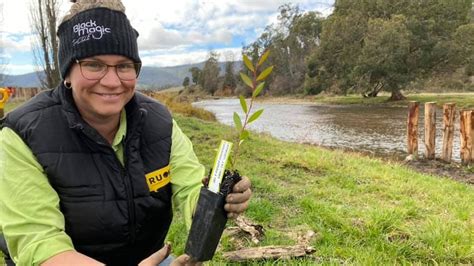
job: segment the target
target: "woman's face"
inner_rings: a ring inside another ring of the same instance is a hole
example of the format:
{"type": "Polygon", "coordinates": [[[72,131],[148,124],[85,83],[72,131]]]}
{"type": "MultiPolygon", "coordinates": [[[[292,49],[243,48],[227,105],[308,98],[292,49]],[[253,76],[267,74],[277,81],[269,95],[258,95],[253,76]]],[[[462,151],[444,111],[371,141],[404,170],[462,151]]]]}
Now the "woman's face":
{"type": "Polygon", "coordinates": [[[119,55],[101,55],[82,59],[80,60],[82,66],[78,63],[74,63],[66,80],[71,83],[73,96],[76,105],[83,118],[87,121],[99,121],[119,117],[121,111],[129,100],[133,97],[136,83],[136,77],[129,80],[122,80],[117,73],[119,70],[121,77],[124,77],[123,73],[127,71],[127,63],[133,63],[130,59],[119,55]],[[106,67],[106,73],[102,78],[96,79],[101,74],[97,74],[97,69],[100,69],[102,64],[113,65],[120,65],[117,67],[106,67]],[[92,76],[96,80],[90,79],[92,76]]]}

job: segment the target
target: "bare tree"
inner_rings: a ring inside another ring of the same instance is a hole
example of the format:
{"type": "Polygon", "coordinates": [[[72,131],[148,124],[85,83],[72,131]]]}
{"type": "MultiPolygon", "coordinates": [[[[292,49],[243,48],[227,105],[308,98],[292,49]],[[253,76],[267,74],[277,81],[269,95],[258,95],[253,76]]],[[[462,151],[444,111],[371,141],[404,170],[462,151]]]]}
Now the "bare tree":
{"type": "MultiPolygon", "coordinates": [[[[4,54],[5,44],[2,33],[1,35],[0,33],[0,86],[4,86],[4,82],[6,73],[6,69],[8,62],[6,55],[4,54]]],[[[4,3],[0,3],[0,28],[3,28],[4,17],[3,15],[4,7],[4,3]]]]}
{"type": "Polygon", "coordinates": [[[39,70],[38,75],[42,88],[45,89],[53,88],[57,86],[61,80],[58,59],[58,39],[56,33],[59,9],[59,4],[58,0],[33,0],[30,4],[30,23],[33,30],[36,34],[32,45],[35,58],[35,63],[39,70]]]}
{"type": "Polygon", "coordinates": [[[0,86],[4,86],[5,85],[4,83],[6,76],[7,73],[6,73],[8,61],[6,57],[3,53],[3,47],[0,47],[0,86]]]}

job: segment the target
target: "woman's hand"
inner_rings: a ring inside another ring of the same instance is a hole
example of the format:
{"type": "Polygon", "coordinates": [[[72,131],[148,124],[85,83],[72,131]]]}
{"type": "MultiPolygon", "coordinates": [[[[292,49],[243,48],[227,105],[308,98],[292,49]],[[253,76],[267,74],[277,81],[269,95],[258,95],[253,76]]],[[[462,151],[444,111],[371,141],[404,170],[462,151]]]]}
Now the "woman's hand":
{"type": "Polygon", "coordinates": [[[168,257],[171,251],[171,245],[169,244],[165,244],[161,249],[151,255],[147,258],[142,261],[137,265],[142,266],[154,266],[159,265],[162,261],[168,257]]]}
{"type": "Polygon", "coordinates": [[[187,254],[183,254],[174,260],[171,264],[171,266],[201,266],[202,264],[202,262],[197,262],[191,259],[187,254]]]}
{"type": "Polygon", "coordinates": [[[235,218],[241,213],[245,211],[248,207],[251,195],[252,195],[251,187],[251,183],[248,177],[244,176],[239,182],[234,185],[232,193],[229,193],[226,198],[226,203],[224,208],[228,213],[228,218],[235,218]]]}
{"type": "MultiPolygon", "coordinates": [[[[168,257],[171,251],[171,245],[169,244],[165,244],[164,247],[159,250],[151,255],[150,256],[139,263],[139,266],[156,266],[158,265],[164,260],[168,257]]],[[[171,262],[170,266],[198,266],[202,265],[202,262],[197,262],[191,259],[188,255],[184,254],[183,254],[171,262]]]]}

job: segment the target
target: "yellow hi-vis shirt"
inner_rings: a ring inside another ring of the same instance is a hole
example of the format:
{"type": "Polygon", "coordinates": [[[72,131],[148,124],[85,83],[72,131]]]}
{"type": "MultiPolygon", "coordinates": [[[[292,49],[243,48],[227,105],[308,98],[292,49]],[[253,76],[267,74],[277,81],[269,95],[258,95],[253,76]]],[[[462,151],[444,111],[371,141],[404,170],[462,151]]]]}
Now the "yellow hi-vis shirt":
{"type": "MultiPolygon", "coordinates": [[[[75,250],[70,237],[66,234],[64,217],[59,208],[59,196],[49,183],[47,176],[30,149],[16,133],[9,128],[3,128],[0,132],[0,232],[3,232],[11,256],[17,265],[38,265],[55,255],[68,250],[75,250]]],[[[184,134],[173,119],[170,169],[173,209],[182,211],[187,228],[190,228],[192,215],[198,198],[201,185],[201,180],[204,176],[204,168],[199,162],[193,150],[192,143],[184,134]]],[[[119,129],[113,142],[112,146],[122,164],[124,160],[122,141],[126,134],[126,114],[122,111],[119,129]]]]}

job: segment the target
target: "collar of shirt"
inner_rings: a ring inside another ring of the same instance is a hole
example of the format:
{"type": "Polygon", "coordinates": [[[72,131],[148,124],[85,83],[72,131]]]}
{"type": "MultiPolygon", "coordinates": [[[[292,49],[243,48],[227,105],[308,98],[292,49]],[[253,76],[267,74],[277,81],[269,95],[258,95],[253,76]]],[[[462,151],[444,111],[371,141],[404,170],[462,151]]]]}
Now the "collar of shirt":
{"type": "Polygon", "coordinates": [[[112,146],[112,147],[121,163],[124,164],[124,162],[123,157],[124,159],[123,150],[123,140],[126,136],[127,126],[126,112],[124,108],[121,113],[120,118],[119,127],[113,141],[112,146]]]}

